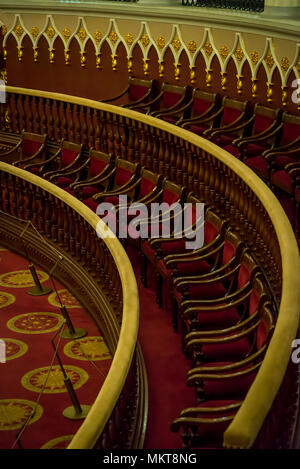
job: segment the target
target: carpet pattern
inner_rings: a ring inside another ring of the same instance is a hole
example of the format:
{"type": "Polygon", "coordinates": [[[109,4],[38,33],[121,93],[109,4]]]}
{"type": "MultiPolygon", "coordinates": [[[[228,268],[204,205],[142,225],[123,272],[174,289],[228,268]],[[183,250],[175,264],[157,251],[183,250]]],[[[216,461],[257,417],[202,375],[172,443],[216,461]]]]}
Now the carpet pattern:
{"type": "MultiPolygon", "coordinates": [[[[6,363],[0,363],[0,450],[21,447],[25,449],[50,448],[65,449],[83,421],[76,421],[65,418],[62,413],[65,408],[71,406],[71,401],[65,386],[63,374],[56,358],[53,359],[54,352],[51,340],[56,332],[62,327],[63,319],[59,308],[60,304],[56,292],[41,296],[31,296],[26,293],[34,284],[28,265],[28,261],[0,246],[0,338],[5,341],[6,363]],[[15,440],[21,429],[19,443],[15,440]],[[29,423],[23,431],[22,428],[27,421],[29,423]]],[[[54,280],[62,303],[66,306],[74,326],[87,330],[88,335],[82,339],[72,341],[56,337],[55,344],[59,343],[58,351],[66,372],[72,383],[81,404],[92,404],[99,392],[109,370],[112,358],[98,328],[92,319],[73,296],[59,282],[54,280]]],[[[38,278],[43,285],[53,287],[48,274],[37,267],[38,278]]]]}

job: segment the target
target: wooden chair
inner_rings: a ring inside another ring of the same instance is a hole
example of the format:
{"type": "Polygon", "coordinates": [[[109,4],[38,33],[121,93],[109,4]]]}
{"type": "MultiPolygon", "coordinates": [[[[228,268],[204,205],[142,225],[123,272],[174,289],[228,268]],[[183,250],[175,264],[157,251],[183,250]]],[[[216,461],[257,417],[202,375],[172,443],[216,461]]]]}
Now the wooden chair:
{"type": "Polygon", "coordinates": [[[117,96],[107,99],[101,101],[107,103],[115,104],[123,98],[125,99],[126,103],[121,105],[122,107],[131,108],[137,105],[142,104],[146,104],[151,98],[153,94],[153,80],[147,80],[133,77],[129,77],[128,84],[127,88],[117,96]]]}
{"type": "Polygon", "coordinates": [[[114,156],[92,149],[90,149],[88,158],[82,165],[74,169],[66,170],[53,176],[51,179],[52,183],[64,182],[63,188],[68,192],[82,200],[91,196],[99,192],[101,186],[97,187],[98,181],[103,178],[108,171],[113,168],[114,156]],[[62,177],[66,181],[61,181],[62,177]]]}
{"type": "Polygon", "coordinates": [[[46,160],[47,156],[46,149],[47,134],[42,135],[23,131],[21,137],[17,143],[14,147],[7,151],[1,152],[1,160],[19,167],[24,169],[24,165],[28,162],[38,162],[46,160]]]}
{"type": "MultiPolygon", "coordinates": [[[[59,150],[44,161],[31,163],[24,166],[24,169],[33,172],[50,181],[55,178],[57,174],[61,174],[72,169],[79,168],[84,160],[82,153],[82,149],[83,145],[76,144],[62,139],[59,150]]],[[[63,188],[63,178],[59,183],[63,188]]]]}
{"type": "MultiPolygon", "coordinates": [[[[285,112],[282,116],[282,121],[280,125],[275,128],[272,132],[261,138],[263,140],[268,142],[271,138],[272,143],[271,147],[258,156],[246,157],[243,160],[247,166],[249,166],[254,171],[266,182],[270,185],[271,183],[271,173],[276,170],[282,169],[286,165],[295,161],[295,154],[290,152],[296,151],[300,146],[300,117],[289,114],[285,112]]],[[[256,139],[253,143],[259,143],[261,139],[256,139]]]]}
{"type": "Polygon", "coordinates": [[[183,104],[186,98],[186,87],[185,87],[163,83],[160,93],[156,97],[145,104],[139,104],[135,105],[132,109],[157,117],[163,112],[171,112],[175,110],[180,108],[183,104]]]}
{"type": "Polygon", "coordinates": [[[192,123],[187,122],[183,127],[193,132],[206,138],[210,138],[210,136],[215,129],[222,130],[228,130],[242,123],[247,119],[249,112],[249,103],[246,101],[243,102],[224,97],[220,108],[213,113],[210,113],[209,116],[203,118],[193,119],[192,123]]]}
{"type": "Polygon", "coordinates": [[[208,92],[195,88],[193,91],[191,100],[187,104],[177,111],[175,110],[173,114],[168,113],[162,116],[161,118],[177,125],[184,128],[193,131],[193,124],[199,120],[207,117],[214,113],[220,106],[221,102],[221,96],[217,93],[212,93],[208,92]],[[176,118],[175,123],[173,120],[176,118]]]}
{"type": "Polygon", "coordinates": [[[104,202],[115,204],[117,204],[119,200],[119,190],[121,192],[128,187],[138,179],[140,172],[140,163],[133,163],[120,158],[117,158],[114,166],[101,178],[97,182],[97,186],[102,188],[101,190],[89,197],[83,200],[86,205],[94,211],[96,212],[99,203],[104,202]]]}
{"type": "Polygon", "coordinates": [[[268,134],[278,127],[282,112],[283,111],[269,108],[256,104],[254,108],[254,112],[252,116],[244,122],[229,128],[216,130],[211,133],[210,138],[213,142],[220,146],[225,150],[239,158],[241,153],[242,159],[252,156],[258,155],[265,151],[271,145],[272,139],[268,140],[268,134]]]}

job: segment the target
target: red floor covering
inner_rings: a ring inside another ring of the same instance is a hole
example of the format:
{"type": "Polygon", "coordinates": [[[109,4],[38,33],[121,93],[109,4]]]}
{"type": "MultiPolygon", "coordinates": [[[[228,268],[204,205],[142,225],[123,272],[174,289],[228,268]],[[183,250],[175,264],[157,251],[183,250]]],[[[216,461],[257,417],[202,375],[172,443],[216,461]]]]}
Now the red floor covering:
{"type": "MultiPolygon", "coordinates": [[[[55,293],[43,296],[29,296],[26,291],[33,285],[28,269],[28,261],[0,247],[0,338],[5,339],[7,362],[0,365],[0,449],[8,449],[13,446],[19,429],[31,413],[47,374],[44,370],[33,371],[40,368],[49,367],[54,353],[50,340],[61,325],[62,318],[59,308],[56,304],[57,298],[55,293]],[[26,374],[32,372],[32,376],[26,374]]],[[[59,354],[74,385],[80,404],[92,404],[100,389],[111,364],[111,358],[98,328],[88,314],[59,282],[55,282],[75,327],[82,327],[88,331],[87,337],[76,343],[65,339],[60,339],[59,354]]],[[[41,399],[35,416],[22,434],[20,441],[23,449],[47,447],[65,448],[81,424],[82,420],[76,421],[65,418],[61,412],[72,404],[64,386],[61,372],[55,358],[53,370],[41,399]]],[[[49,277],[42,284],[52,286],[49,277]]],[[[42,272],[38,275],[46,276],[42,272]]]]}

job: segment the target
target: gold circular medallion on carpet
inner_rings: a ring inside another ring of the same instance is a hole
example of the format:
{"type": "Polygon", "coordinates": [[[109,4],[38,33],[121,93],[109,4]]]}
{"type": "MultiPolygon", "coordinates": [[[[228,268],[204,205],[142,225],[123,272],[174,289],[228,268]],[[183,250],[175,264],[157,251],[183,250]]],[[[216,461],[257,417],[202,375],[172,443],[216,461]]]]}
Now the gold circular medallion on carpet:
{"type": "Polygon", "coordinates": [[[15,430],[20,428],[28,419],[35,409],[34,415],[27,424],[31,424],[37,421],[41,417],[43,413],[43,409],[41,405],[36,405],[36,403],[31,401],[20,399],[0,399],[0,431],[15,430]]]}
{"type": "Polygon", "coordinates": [[[3,339],[4,341],[6,346],[5,350],[6,354],[6,361],[18,358],[22,356],[27,352],[28,348],[27,344],[25,342],[15,339],[9,338],[5,338],[3,339]]]}
{"type": "MultiPolygon", "coordinates": [[[[19,270],[17,271],[13,271],[5,273],[0,276],[0,285],[5,287],[18,288],[31,287],[35,285],[31,274],[29,270],[19,270]]],[[[44,272],[37,270],[37,274],[39,279],[41,283],[49,279],[49,275],[44,272]]]]}
{"type": "Polygon", "coordinates": [[[8,321],[7,326],[11,331],[27,334],[33,334],[48,333],[57,330],[62,324],[64,320],[62,316],[59,314],[48,312],[35,312],[33,313],[27,313],[15,316],[8,321]]]}
{"type": "Polygon", "coordinates": [[[100,336],[89,336],[91,337],[86,337],[79,340],[73,341],[67,343],[64,348],[64,352],[66,356],[80,360],[90,360],[94,361],[111,359],[111,355],[102,337],[100,336]]]}
{"type": "Polygon", "coordinates": [[[74,435],[64,435],[66,436],[61,436],[50,440],[41,447],[40,449],[66,449],[69,443],[72,439],[74,435]]]}
{"type": "MultiPolygon", "coordinates": [[[[81,308],[81,306],[74,296],[73,295],[65,289],[57,290],[60,297],[62,304],[68,308],[81,308]]],[[[48,300],[50,304],[56,307],[60,307],[60,305],[56,292],[53,292],[53,293],[49,295],[48,300]]]]}
{"type": "Polygon", "coordinates": [[[15,296],[10,294],[6,292],[0,291],[0,308],[6,307],[14,303],[16,300],[15,296]]]}
{"type": "MultiPolygon", "coordinates": [[[[44,367],[35,369],[30,371],[23,376],[21,380],[22,386],[30,391],[39,392],[44,388],[44,393],[60,393],[67,392],[64,381],[64,377],[60,368],[57,364],[49,371],[50,367],[44,367]]],[[[88,380],[89,376],[86,371],[76,366],[66,365],[64,368],[73,385],[74,389],[80,388],[88,380]]]]}

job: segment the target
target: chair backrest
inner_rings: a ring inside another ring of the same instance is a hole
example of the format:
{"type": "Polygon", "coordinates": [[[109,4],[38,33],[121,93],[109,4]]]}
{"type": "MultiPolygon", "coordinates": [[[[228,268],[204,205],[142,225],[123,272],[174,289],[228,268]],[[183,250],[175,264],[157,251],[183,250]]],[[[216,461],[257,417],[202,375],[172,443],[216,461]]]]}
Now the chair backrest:
{"type": "Polygon", "coordinates": [[[175,105],[186,94],[186,87],[164,83],[163,83],[162,87],[163,95],[161,100],[160,101],[160,108],[167,109],[175,105]]]}
{"type": "Polygon", "coordinates": [[[267,130],[274,122],[278,122],[283,112],[279,109],[274,109],[263,106],[257,103],[254,108],[254,112],[255,116],[254,124],[252,130],[252,135],[256,135],[267,130]]]}
{"type": "Polygon", "coordinates": [[[252,279],[254,274],[259,271],[259,267],[257,263],[250,253],[246,251],[242,254],[242,255],[237,281],[237,288],[242,288],[248,282],[252,279]]]}
{"type": "Polygon", "coordinates": [[[133,163],[123,159],[119,158],[118,157],[116,164],[116,170],[114,178],[113,189],[116,189],[121,187],[127,183],[133,175],[134,174],[138,174],[140,170],[140,164],[138,163],[133,163]]]}
{"type": "Polygon", "coordinates": [[[89,153],[90,160],[89,167],[89,172],[88,177],[92,177],[96,176],[101,173],[104,169],[106,167],[112,162],[112,156],[111,154],[107,154],[96,150],[90,150],[89,153]]]}
{"type": "Polygon", "coordinates": [[[61,163],[62,167],[65,167],[69,165],[74,162],[75,159],[80,155],[81,155],[83,146],[82,144],[78,144],[64,140],[61,143],[61,163]]]}
{"type": "Polygon", "coordinates": [[[183,202],[186,197],[186,193],[187,191],[185,187],[182,187],[168,180],[164,180],[163,183],[163,191],[162,202],[168,203],[170,205],[177,202],[183,202]]]}
{"type": "Polygon", "coordinates": [[[250,103],[247,101],[238,101],[224,96],[222,106],[223,104],[223,110],[220,127],[226,126],[235,122],[243,113],[246,118],[250,108],[250,103]]]}
{"type": "Polygon", "coordinates": [[[28,156],[28,157],[33,155],[40,149],[42,145],[46,143],[47,138],[47,134],[42,135],[33,133],[26,132],[22,132],[22,151],[24,155],[24,156],[28,156]]]}
{"type": "Polygon", "coordinates": [[[209,109],[214,103],[217,107],[217,105],[220,101],[220,95],[217,93],[212,93],[204,91],[201,90],[197,88],[193,90],[192,98],[193,96],[193,102],[192,106],[191,117],[201,116],[201,115],[209,109]]]}
{"type": "Polygon", "coordinates": [[[133,77],[129,77],[128,84],[129,84],[129,88],[128,92],[129,100],[130,102],[134,102],[144,97],[150,88],[151,90],[153,85],[153,80],[147,80],[133,77]]]}
{"type": "Polygon", "coordinates": [[[216,214],[210,209],[208,209],[205,214],[204,238],[204,244],[208,244],[211,242],[221,233],[225,226],[225,222],[216,214]]]}
{"type": "Polygon", "coordinates": [[[145,168],[143,168],[141,174],[141,181],[139,187],[138,194],[138,198],[141,198],[146,196],[150,194],[155,187],[156,187],[160,188],[162,186],[163,176],[148,170],[145,168]]]}
{"type": "Polygon", "coordinates": [[[256,343],[257,349],[260,349],[270,341],[275,325],[274,315],[272,309],[271,305],[269,301],[265,301],[260,307],[261,316],[261,320],[257,329],[256,334],[256,343]]]}
{"type": "MultiPolygon", "coordinates": [[[[289,114],[286,112],[284,112],[282,117],[282,121],[283,125],[281,136],[280,145],[284,145],[292,143],[294,140],[300,136],[300,117],[298,116],[293,115],[289,114]]],[[[300,142],[299,145],[300,147],[300,142]]]]}
{"type": "Polygon", "coordinates": [[[222,265],[225,265],[229,263],[232,259],[240,254],[244,246],[244,244],[241,239],[237,234],[230,230],[226,230],[224,238],[224,245],[222,255],[222,262],[221,260],[222,265]]]}

